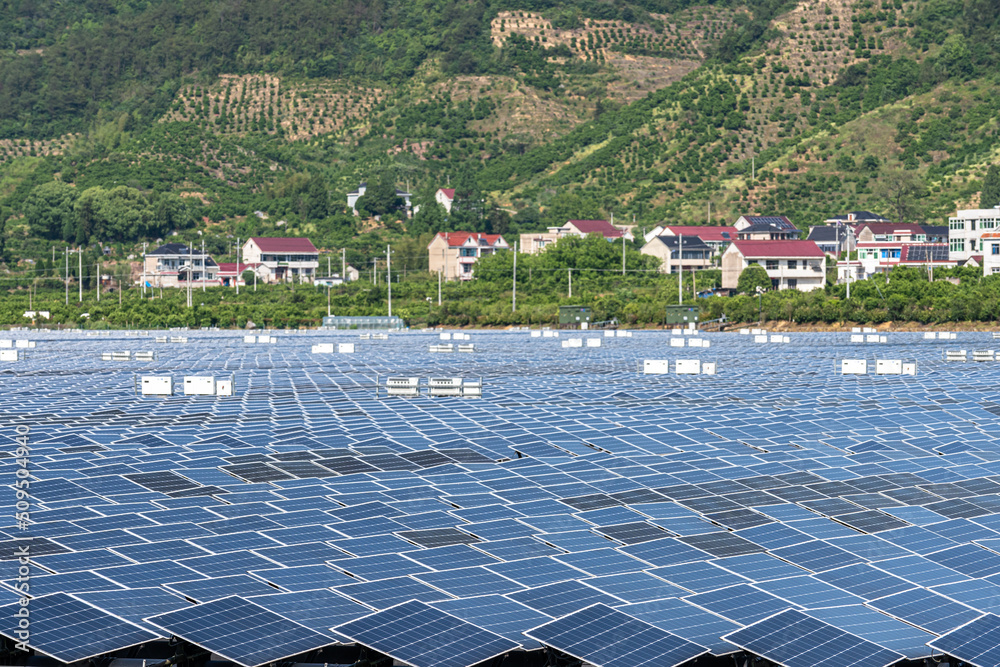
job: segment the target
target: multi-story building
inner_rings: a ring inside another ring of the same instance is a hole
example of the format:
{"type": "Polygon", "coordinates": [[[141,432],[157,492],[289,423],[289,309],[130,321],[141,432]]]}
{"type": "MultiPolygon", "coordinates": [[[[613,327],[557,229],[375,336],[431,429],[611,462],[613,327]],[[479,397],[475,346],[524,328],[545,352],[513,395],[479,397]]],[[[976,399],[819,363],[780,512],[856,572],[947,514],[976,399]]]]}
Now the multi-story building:
{"type": "Polygon", "coordinates": [[[795,289],[806,291],[823,288],[825,284],[825,254],[814,242],[806,240],[779,240],[775,241],[755,240],[739,240],[733,242],[722,255],[722,288],[731,290],[737,287],[740,274],[751,265],[757,264],[765,269],[774,289],[795,289]]]}
{"type": "Polygon", "coordinates": [[[795,240],[800,238],[800,232],[786,216],[744,216],[739,217],[734,224],[739,240],[795,240]]]}
{"type": "Polygon", "coordinates": [[[569,236],[585,237],[591,234],[599,234],[609,241],[617,241],[623,237],[630,242],[634,238],[631,232],[631,227],[623,228],[616,226],[605,220],[570,220],[560,227],[549,227],[546,232],[525,233],[520,235],[520,251],[529,254],[536,254],[560,239],[569,236]]]}
{"type": "Polygon", "coordinates": [[[311,282],[315,276],[319,265],[318,257],[319,252],[308,238],[284,238],[250,237],[243,246],[241,260],[254,265],[259,278],[266,282],[311,282]]]}
{"type": "Polygon", "coordinates": [[[203,282],[210,285],[218,284],[217,274],[219,267],[209,255],[181,243],[167,243],[145,254],[143,264],[143,279],[148,287],[186,287],[189,280],[199,285],[203,282]]]}
{"type": "Polygon", "coordinates": [[[648,243],[657,236],[697,236],[716,253],[721,253],[733,241],[737,239],[737,231],[734,227],[718,226],[686,225],[658,225],[644,235],[644,240],[648,243]]]}
{"type": "Polygon", "coordinates": [[[838,282],[845,282],[849,277],[852,281],[866,279],[878,273],[885,273],[898,266],[927,267],[953,267],[957,265],[957,261],[950,258],[947,244],[915,243],[897,242],[858,243],[857,247],[857,260],[838,262],[838,282]]]}
{"type": "Polygon", "coordinates": [[[956,215],[949,218],[949,258],[958,261],[966,260],[975,255],[983,254],[980,240],[984,233],[991,232],[1000,229],[1000,206],[988,209],[977,209],[959,210],[956,215]]]}
{"type": "Polygon", "coordinates": [[[656,257],[661,261],[660,269],[661,273],[675,273],[679,270],[711,268],[713,251],[700,237],[687,235],[673,236],[662,235],[655,237],[643,246],[640,253],[656,257]]]}
{"type": "Polygon", "coordinates": [[[446,280],[454,279],[467,280],[474,278],[474,263],[481,257],[489,255],[501,250],[510,249],[507,241],[500,235],[465,232],[438,232],[428,246],[429,270],[433,273],[440,272],[446,280]]]}
{"type": "Polygon", "coordinates": [[[853,251],[856,244],[855,229],[849,225],[838,221],[824,226],[811,227],[807,240],[815,242],[824,252],[838,257],[840,253],[853,251]]]}
{"type": "Polygon", "coordinates": [[[907,243],[914,244],[927,242],[927,235],[923,226],[913,223],[862,223],[854,226],[856,236],[858,244],[879,243],[907,243]]]}
{"type": "Polygon", "coordinates": [[[983,251],[982,257],[983,275],[987,276],[1000,273],[1000,232],[984,232],[980,238],[980,245],[983,251]]]}

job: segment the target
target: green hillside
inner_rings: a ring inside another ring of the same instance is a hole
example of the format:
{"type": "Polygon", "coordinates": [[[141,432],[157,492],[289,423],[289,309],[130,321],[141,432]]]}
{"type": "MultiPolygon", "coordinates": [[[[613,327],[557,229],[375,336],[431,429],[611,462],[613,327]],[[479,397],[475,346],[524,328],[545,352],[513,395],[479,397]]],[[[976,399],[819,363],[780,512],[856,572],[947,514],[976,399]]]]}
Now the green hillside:
{"type": "Polygon", "coordinates": [[[324,249],[348,247],[349,259],[362,264],[388,240],[407,248],[409,268],[421,268],[420,247],[432,230],[463,228],[511,233],[579,217],[610,217],[638,224],[730,222],[741,212],[785,214],[804,227],[849,209],[868,208],[898,219],[938,222],[957,207],[977,203],[986,168],[1000,161],[1000,17],[989,0],[734,0],[696,4],[689,0],[482,0],[474,2],[291,0],[280,7],[262,0],[108,0],[65,3],[52,0],[20,0],[0,5],[0,203],[2,260],[15,275],[49,271],[54,247],[104,244],[119,261],[140,246],[175,233],[226,258],[234,238],[257,234],[307,234],[324,249]],[[345,194],[363,180],[376,185],[366,204],[367,214],[382,214],[379,222],[345,212],[345,194]],[[392,184],[412,190],[422,212],[410,221],[393,212],[392,184]],[[432,202],[435,189],[451,184],[459,198],[449,219],[432,202]]]}

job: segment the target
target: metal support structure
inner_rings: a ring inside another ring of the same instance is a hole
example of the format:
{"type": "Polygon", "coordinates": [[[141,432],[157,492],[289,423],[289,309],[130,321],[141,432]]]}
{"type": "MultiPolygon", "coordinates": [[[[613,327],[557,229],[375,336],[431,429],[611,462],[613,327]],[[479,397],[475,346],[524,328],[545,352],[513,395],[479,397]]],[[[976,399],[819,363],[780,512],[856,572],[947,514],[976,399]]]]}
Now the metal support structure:
{"type": "Polygon", "coordinates": [[[512,297],[512,312],[516,312],[516,290],[517,284],[516,280],[517,260],[517,247],[518,243],[516,240],[514,246],[512,284],[513,288],[512,297]]]}
{"type": "Polygon", "coordinates": [[[387,272],[388,316],[392,318],[392,304],[391,281],[391,246],[387,245],[386,255],[387,261],[387,272]]]}
{"type": "Polygon", "coordinates": [[[683,236],[678,233],[678,305],[682,305],[682,280],[683,273],[682,252],[683,236]]]}

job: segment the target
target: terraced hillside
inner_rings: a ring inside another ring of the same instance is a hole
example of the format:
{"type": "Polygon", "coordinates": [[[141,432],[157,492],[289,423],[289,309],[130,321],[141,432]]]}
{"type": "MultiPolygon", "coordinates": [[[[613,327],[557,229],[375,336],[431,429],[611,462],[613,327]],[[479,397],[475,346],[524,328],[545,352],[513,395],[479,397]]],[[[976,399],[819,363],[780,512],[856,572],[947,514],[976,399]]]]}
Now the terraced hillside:
{"type": "Polygon", "coordinates": [[[1000,24],[989,0],[970,0],[960,5],[942,0],[746,0],[695,5],[683,0],[599,9],[570,1],[556,8],[491,4],[411,7],[380,0],[353,15],[340,0],[294,0],[300,21],[253,22],[263,0],[247,0],[247,13],[232,17],[217,0],[181,11],[175,0],[160,0],[145,9],[121,10],[100,28],[85,28],[73,7],[51,8],[71,30],[51,21],[28,31],[17,7],[0,8],[0,26],[17,34],[16,51],[0,52],[0,77],[10,94],[0,105],[0,204],[10,220],[1,237],[6,252],[39,252],[55,239],[32,237],[31,228],[65,229],[63,241],[75,241],[82,213],[72,208],[67,226],[28,223],[37,189],[56,179],[79,191],[125,187],[152,202],[165,193],[183,195],[192,225],[210,224],[233,236],[254,232],[258,209],[287,224],[284,231],[333,235],[356,227],[344,210],[345,194],[362,181],[390,180],[415,192],[424,214],[396,229],[372,221],[356,228],[402,235],[458,226],[503,230],[539,228],[567,214],[632,219],[640,226],[666,221],[717,222],[747,211],[789,215],[803,227],[844,209],[867,208],[902,218],[938,220],[961,204],[976,203],[985,170],[997,161],[1000,49],[990,37],[1000,24]],[[446,217],[430,203],[434,190],[450,183],[487,202],[478,218],[446,217]],[[117,61],[94,45],[131,33],[117,61]],[[153,30],[171,10],[175,26],[187,26],[189,33],[153,30]],[[184,41],[206,24],[220,27],[195,45],[184,41]],[[85,74],[90,87],[73,88],[85,74]]]}

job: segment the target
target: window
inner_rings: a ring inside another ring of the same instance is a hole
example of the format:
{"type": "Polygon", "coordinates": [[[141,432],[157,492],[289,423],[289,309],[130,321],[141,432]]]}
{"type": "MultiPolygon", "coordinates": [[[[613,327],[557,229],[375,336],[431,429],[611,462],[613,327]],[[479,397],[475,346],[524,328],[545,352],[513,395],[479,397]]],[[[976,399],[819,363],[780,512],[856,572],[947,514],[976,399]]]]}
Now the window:
{"type": "Polygon", "coordinates": [[[774,271],[778,269],[778,260],[772,260],[768,259],[770,260],[766,260],[766,264],[765,268],[769,271],[774,271]]]}
{"type": "Polygon", "coordinates": [[[470,264],[463,264],[462,267],[462,273],[465,274],[471,274],[472,270],[472,265],[470,264]]]}
{"type": "Polygon", "coordinates": [[[956,219],[949,219],[949,229],[956,231],[964,231],[966,228],[964,220],[956,219]]]}
{"type": "Polygon", "coordinates": [[[901,249],[894,249],[890,251],[890,257],[895,259],[899,259],[901,255],[901,249]]]}
{"type": "Polygon", "coordinates": [[[476,257],[477,249],[475,248],[462,248],[460,251],[460,257],[476,257]]]}
{"type": "Polygon", "coordinates": [[[797,269],[798,267],[797,263],[798,264],[797,260],[792,259],[787,261],[787,268],[790,269],[797,269]]]}
{"type": "Polygon", "coordinates": [[[996,243],[993,243],[992,246],[991,254],[997,256],[995,255],[1000,255],[1000,244],[996,243]]]}
{"type": "Polygon", "coordinates": [[[950,252],[962,252],[964,243],[962,239],[951,239],[949,243],[949,248],[950,252]]]}
{"type": "Polygon", "coordinates": [[[788,289],[797,289],[797,279],[788,279],[787,282],[788,289]]]}

